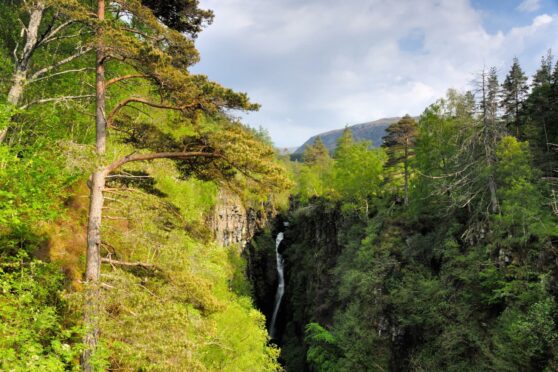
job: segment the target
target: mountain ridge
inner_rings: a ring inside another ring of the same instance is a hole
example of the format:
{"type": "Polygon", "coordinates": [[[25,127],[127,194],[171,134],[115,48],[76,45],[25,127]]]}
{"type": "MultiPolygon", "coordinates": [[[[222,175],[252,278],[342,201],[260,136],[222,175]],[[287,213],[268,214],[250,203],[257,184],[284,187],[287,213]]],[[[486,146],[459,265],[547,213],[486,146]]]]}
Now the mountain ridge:
{"type": "MultiPolygon", "coordinates": [[[[387,117],[368,122],[347,126],[347,128],[351,129],[355,141],[361,141],[365,140],[372,141],[374,147],[380,146],[382,142],[382,137],[384,137],[386,132],[385,131],[387,127],[401,119],[401,117],[387,117]]],[[[306,147],[313,144],[319,136],[330,152],[334,151],[337,143],[337,139],[341,136],[345,128],[331,130],[315,135],[311,137],[292,154],[295,155],[302,155],[306,147]]]]}

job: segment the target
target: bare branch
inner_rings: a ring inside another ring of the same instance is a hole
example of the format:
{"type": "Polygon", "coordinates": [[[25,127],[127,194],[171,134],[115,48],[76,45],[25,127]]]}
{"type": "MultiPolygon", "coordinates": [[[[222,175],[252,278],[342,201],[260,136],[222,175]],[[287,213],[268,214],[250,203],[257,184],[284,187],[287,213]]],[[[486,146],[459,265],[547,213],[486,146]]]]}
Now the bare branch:
{"type": "Polygon", "coordinates": [[[42,37],[38,44],[37,43],[37,47],[48,43],[54,41],[56,35],[65,28],[72,24],[76,22],[75,20],[70,20],[61,24],[57,27],[53,29],[52,28],[47,31],[42,37]]]}
{"type": "Polygon", "coordinates": [[[116,174],[114,175],[110,175],[106,177],[109,178],[135,178],[146,179],[150,179],[154,177],[152,176],[140,176],[136,175],[120,174],[116,174]]]}
{"type": "Polygon", "coordinates": [[[45,44],[57,41],[74,38],[80,37],[84,35],[86,35],[80,31],[78,33],[67,35],[63,35],[49,39],[49,40],[44,42],[43,44],[45,44]]]}
{"type": "Polygon", "coordinates": [[[26,109],[31,106],[38,104],[41,104],[53,102],[63,102],[73,100],[91,98],[95,97],[95,95],[82,95],[80,96],[66,96],[50,98],[42,99],[34,101],[20,107],[22,109],[26,109]]]}
{"type": "Polygon", "coordinates": [[[159,269],[156,265],[147,263],[137,262],[130,262],[115,260],[108,258],[101,258],[101,262],[106,263],[108,263],[112,265],[116,265],[130,267],[140,267],[159,270],[159,269]]]}
{"type": "Polygon", "coordinates": [[[39,77],[55,69],[76,59],[94,49],[91,47],[87,47],[80,50],[76,53],[51,65],[37,71],[29,78],[32,80],[36,79],[39,77]]]}
{"type": "Polygon", "coordinates": [[[95,70],[94,68],[90,67],[85,67],[87,68],[73,69],[67,70],[60,72],[54,73],[49,75],[34,79],[28,80],[28,84],[34,83],[43,80],[52,78],[58,76],[70,73],[76,73],[91,70],[95,70]]]}

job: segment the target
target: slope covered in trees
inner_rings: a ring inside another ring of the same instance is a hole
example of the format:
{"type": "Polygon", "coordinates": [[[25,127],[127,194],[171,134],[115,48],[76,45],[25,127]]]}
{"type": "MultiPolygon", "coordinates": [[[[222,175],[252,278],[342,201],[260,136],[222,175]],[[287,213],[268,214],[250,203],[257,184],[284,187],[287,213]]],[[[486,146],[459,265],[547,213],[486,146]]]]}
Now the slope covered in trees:
{"type": "Polygon", "coordinates": [[[272,147],[260,133],[231,118],[229,110],[257,110],[244,93],[237,93],[188,70],[199,58],[193,40],[211,20],[212,12],[199,9],[197,1],[158,2],[120,1],[35,0],[0,3],[2,78],[2,100],[0,104],[0,285],[0,370],[75,370],[81,365],[84,370],[233,370],[278,369],[276,348],[268,345],[264,317],[253,307],[238,247],[218,247],[207,225],[220,187],[237,192],[246,207],[263,215],[274,209],[273,198],[290,185],[272,147]]]}
{"type": "Polygon", "coordinates": [[[348,129],[340,139],[333,159],[318,144],[308,147],[304,156],[313,161],[292,166],[298,184],[288,217],[291,223],[285,234],[286,302],[283,312],[282,354],[288,371],[408,370],[419,371],[549,371],[558,369],[556,240],[558,231],[555,189],[556,147],[558,67],[549,52],[529,85],[517,59],[501,85],[494,68],[480,73],[472,92],[448,91],[448,95],[427,108],[416,122],[407,116],[387,129],[383,148],[371,149],[364,143],[353,143],[348,129]]]}

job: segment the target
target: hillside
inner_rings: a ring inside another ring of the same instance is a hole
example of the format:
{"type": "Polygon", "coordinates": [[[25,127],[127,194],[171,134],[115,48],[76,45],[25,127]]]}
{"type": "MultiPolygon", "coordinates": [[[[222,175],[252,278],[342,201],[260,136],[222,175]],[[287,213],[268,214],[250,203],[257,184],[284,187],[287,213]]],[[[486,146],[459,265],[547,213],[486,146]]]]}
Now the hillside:
{"type": "MultiPolygon", "coordinates": [[[[385,134],[385,129],[391,124],[399,120],[401,117],[393,117],[389,118],[384,118],[369,122],[349,126],[353,134],[354,139],[357,141],[367,140],[372,142],[374,146],[379,146],[382,142],[382,138],[385,134]]],[[[343,132],[344,128],[318,134],[309,139],[293,153],[294,155],[303,153],[306,146],[313,144],[317,137],[321,138],[327,148],[331,151],[335,149],[337,141],[343,132]]]]}

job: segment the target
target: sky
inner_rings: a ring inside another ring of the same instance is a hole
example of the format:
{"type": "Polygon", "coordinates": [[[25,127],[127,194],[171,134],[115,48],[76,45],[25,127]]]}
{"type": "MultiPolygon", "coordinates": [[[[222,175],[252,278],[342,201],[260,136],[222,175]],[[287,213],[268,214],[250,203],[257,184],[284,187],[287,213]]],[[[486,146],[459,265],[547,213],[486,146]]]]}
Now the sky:
{"type": "Polygon", "coordinates": [[[266,128],[279,148],[298,146],[315,134],[350,125],[405,114],[418,115],[429,105],[444,96],[448,88],[469,89],[475,74],[485,66],[495,66],[504,78],[514,57],[518,57],[524,70],[531,75],[540,64],[541,57],[551,47],[558,55],[558,0],[200,0],[200,7],[214,10],[215,21],[199,35],[197,42],[202,60],[192,69],[230,88],[247,93],[253,101],[263,105],[257,113],[234,113],[250,126],[266,128]]]}

